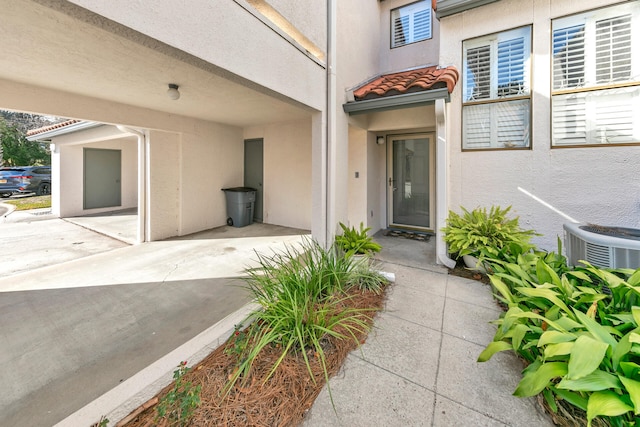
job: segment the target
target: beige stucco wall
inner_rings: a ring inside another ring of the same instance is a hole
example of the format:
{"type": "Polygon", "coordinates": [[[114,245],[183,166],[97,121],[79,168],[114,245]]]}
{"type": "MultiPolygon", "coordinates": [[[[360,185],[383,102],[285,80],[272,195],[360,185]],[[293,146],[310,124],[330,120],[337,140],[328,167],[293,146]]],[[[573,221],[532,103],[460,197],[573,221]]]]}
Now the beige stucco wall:
{"type": "MultiPolygon", "coordinates": [[[[264,167],[263,174],[263,221],[270,224],[283,225],[308,230],[312,228],[312,124],[310,120],[304,120],[248,128],[244,129],[243,139],[263,138],[264,167]]],[[[243,176],[240,174],[240,180],[238,185],[242,185],[243,176]]]]}
{"type": "Polygon", "coordinates": [[[297,30],[301,32],[316,46],[325,51],[327,42],[327,22],[326,18],[327,14],[327,9],[326,0],[267,0],[266,2],[291,23],[297,30]]]}
{"type": "Polygon", "coordinates": [[[440,25],[441,33],[440,64],[454,64],[462,71],[462,40],[533,23],[532,38],[533,59],[532,86],[532,151],[461,152],[461,83],[456,87],[448,111],[448,142],[450,149],[450,208],[457,210],[461,206],[471,208],[496,204],[504,206],[513,205],[513,212],[521,217],[521,225],[537,230],[545,236],[534,239],[541,247],[553,251],[556,247],[556,236],[562,236],[562,225],[566,219],[519,191],[519,186],[568,215],[580,221],[609,225],[640,227],[640,205],[638,201],[640,185],[634,160],[640,155],[640,146],[550,149],[550,73],[551,19],[612,3],[605,0],[566,1],[540,0],[525,2],[514,0],[504,0],[442,19],[440,25]]]}
{"type": "Polygon", "coordinates": [[[391,44],[391,10],[414,2],[416,0],[387,0],[380,3],[380,26],[379,39],[380,59],[379,68],[382,73],[420,66],[431,65],[437,65],[439,58],[439,22],[435,16],[435,12],[432,13],[432,38],[427,40],[392,49],[390,48],[391,44]]]}
{"type": "Polygon", "coordinates": [[[58,166],[59,175],[53,177],[53,188],[52,211],[62,217],[70,217],[115,210],[133,208],[137,206],[137,139],[131,137],[115,139],[102,142],[96,142],[85,144],[70,144],[70,140],[79,135],[62,136],[54,139],[55,147],[52,157],[52,163],[58,166]],[[121,205],[117,207],[90,209],[83,209],[83,187],[84,177],[83,158],[84,148],[121,150],[121,205]]]}
{"type": "MultiPolygon", "coordinates": [[[[324,78],[324,67],[311,60],[302,52],[234,1],[192,0],[182,9],[172,0],[156,0],[152,8],[145,2],[132,2],[128,0],[115,0],[107,2],[98,2],[94,0],[69,0],[74,3],[100,15],[185,52],[216,66],[225,77],[240,81],[244,79],[301,102],[313,108],[322,109],[325,97],[319,82],[324,78]],[[282,78],[286,76],[295,78],[282,78]]],[[[304,3],[290,1],[288,15],[298,22],[298,14],[294,15],[293,10],[306,7],[304,3]]],[[[314,25],[312,33],[318,32],[318,27],[314,25]]],[[[321,40],[319,36],[311,34],[316,39],[321,40]]],[[[285,9],[283,5],[279,5],[279,9],[285,9]]]]}

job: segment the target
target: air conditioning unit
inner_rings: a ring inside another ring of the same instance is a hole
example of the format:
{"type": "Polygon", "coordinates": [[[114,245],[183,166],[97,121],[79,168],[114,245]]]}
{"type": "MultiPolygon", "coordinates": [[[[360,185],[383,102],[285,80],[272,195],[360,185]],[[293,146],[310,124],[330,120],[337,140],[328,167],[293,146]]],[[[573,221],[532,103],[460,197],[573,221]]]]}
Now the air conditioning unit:
{"type": "Polygon", "coordinates": [[[627,268],[636,269],[640,268],[640,229],[602,226],[590,224],[565,223],[564,227],[564,240],[568,263],[573,266],[580,265],[579,261],[584,260],[595,266],[603,268],[627,268]]]}

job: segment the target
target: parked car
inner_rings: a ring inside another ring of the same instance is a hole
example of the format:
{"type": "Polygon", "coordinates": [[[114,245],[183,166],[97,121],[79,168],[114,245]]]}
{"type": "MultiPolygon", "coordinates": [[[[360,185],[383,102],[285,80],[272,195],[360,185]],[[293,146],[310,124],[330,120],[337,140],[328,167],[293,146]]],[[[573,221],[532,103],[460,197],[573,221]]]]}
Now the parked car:
{"type": "Polygon", "coordinates": [[[47,195],[51,193],[51,170],[50,166],[19,166],[15,167],[4,167],[0,168],[0,197],[9,197],[14,193],[35,193],[38,195],[47,195]]]}

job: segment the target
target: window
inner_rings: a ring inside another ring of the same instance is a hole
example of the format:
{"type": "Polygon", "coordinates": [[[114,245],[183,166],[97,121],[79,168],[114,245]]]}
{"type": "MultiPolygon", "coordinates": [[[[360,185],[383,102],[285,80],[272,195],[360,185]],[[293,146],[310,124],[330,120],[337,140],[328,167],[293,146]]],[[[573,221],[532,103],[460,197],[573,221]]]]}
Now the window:
{"type": "Polygon", "coordinates": [[[640,30],[640,2],[635,1],[554,20],[552,24],[553,71],[552,88],[552,147],[613,144],[640,143],[640,30]]]}
{"type": "Polygon", "coordinates": [[[391,47],[394,48],[432,38],[432,13],[430,1],[420,1],[391,11],[391,47]]]}
{"type": "Polygon", "coordinates": [[[465,41],[463,47],[463,149],[497,149],[528,148],[530,144],[530,112],[531,108],[530,85],[531,27],[524,27],[513,30],[465,41]]]}

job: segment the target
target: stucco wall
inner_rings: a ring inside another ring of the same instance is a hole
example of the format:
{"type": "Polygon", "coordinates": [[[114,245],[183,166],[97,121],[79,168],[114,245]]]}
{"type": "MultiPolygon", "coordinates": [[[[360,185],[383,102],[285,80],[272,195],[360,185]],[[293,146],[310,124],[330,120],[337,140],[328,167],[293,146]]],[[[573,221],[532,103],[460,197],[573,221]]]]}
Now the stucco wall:
{"type": "Polygon", "coordinates": [[[327,39],[326,31],[327,27],[326,13],[327,9],[326,0],[308,0],[304,1],[298,0],[267,0],[267,2],[292,24],[297,30],[302,32],[313,43],[324,51],[326,47],[327,39]]]}
{"type": "MultiPolygon", "coordinates": [[[[310,230],[312,214],[311,210],[312,198],[311,188],[312,160],[311,121],[307,120],[274,124],[266,126],[245,128],[243,139],[263,138],[264,161],[263,182],[264,195],[263,204],[263,221],[270,224],[281,225],[310,230]]],[[[242,182],[242,174],[239,182],[242,182]]]]}
{"type": "Polygon", "coordinates": [[[131,137],[87,144],[64,145],[65,137],[56,138],[56,152],[53,156],[59,164],[59,176],[54,177],[53,184],[53,190],[55,197],[52,203],[53,212],[63,217],[79,216],[88,214],[122,209],[133,208],[137,206],[137,139],[131,137]],[[83,206],[83,178],[84,174],[83,161],[83,148],[121,150],[121,205],[117,207],[91,209],[85,210],[83,206]]]}
{"type": "MultiPolygon", "coordinates": [[[[227,217],[226,202],[224,192],[220,189],[242,185],[243,173],[243,142],[241,129],[233,127],[210,123],[200,123],[198,127],[191,132],[186,132],[181,135],[180,140],[179,160],[170,164],[180,165],[180,185],[182,189],[180,203],[180,236],[198,231],[225,225],[227,217]]],[[[162,174],[164,168],[158,168],[155,173],[162,174]]],[[[153,181],[156,182],[163,178],[155,177],[153,181]]]]}
{"type": "Polygon", "coordinates": [[[604,0],[564,1],[538,0],[530,2],[504,0],[441,19],[441,31],[440,64],[453,64],[462,70],[462,40],[533,23],[532,38],[533,64],[532,81],[532,151],[461,152],[461,83],[456,87],[448,111],[448,133],[450,152],[450,209],[459,210],[459,206],[470,208],[498,204],[504,206],[513,205],[513,213],[519,215],[523,226],[532,228],[544,235],[534,241],[545,249],[555,250],[557,236],[562,236],[562,225],[566,219],[519,191],[520,187],[540,198],[566,214],[580,221],[630,227],[640,227],[640,182],[634,160],[640,155],[640,146],[550,149],[550,73],[551,19],[612,3],[604,0]]]}
{"type": "MultiPolygon", "coordinates": [[[[107,2],[97,2],[93,0],[72,0],[71,2],[159,41],[179,49],[218,67],[224,76],[233,79],[234,75],[288,96],[314,108],[321,109],[324,101],[324,94],[319,83],[324,77],[324,69],[234,1],[190,0],[187,7],[179,8],[174,0],[157,0],[152,8],[145,2],[134,2],[127,0],[115,0],[107,2]],[[282,76],[295,76],[295,78],[282,78],[282,76]]],[[[300,8],[300,2],[292,2],[290,8],[300,8]]],[[[314,26],[312,31],[317,32],[318,28],[314,26]]],[[[311,34],[314,38],[319,39],[318,35],[311,34]]]]}
{"type": "Polygon", "coordinates": [[[182,166],[182,155],[181,151],[182,143],[180,134],[155,131],[149,131],[147,135],[148,142],[147,147],[147,173],[149,177],[146,190],[147,202],[147,212],[151,213],[148,217],[147,241],[159,240],[181,234],[187,234],[181,232],[181,211],[183,207],[180,197],[181,174],[182,166]]]}
{"type": "Polygon", "coordinates": [[[380,26],[379,39],[380,59],[379,68],[382,73],[392,71],[397,71],[403,69],[419,66],[430,65],[437,65],[439,57],[439,22],[435,16],[435,12],[432,12],[432,38],[427,40],[391,49],[391,18],[390,14],[392,10],[397,8],[414,2],[416,0],[388,0],[380,3],[380,26]]]}
{"type": "Polygon", "coordinates": [[[367,203],[368,195],[367,188],[369,171],[368,168],[367,156],[368,152],[367,147],[367,133],[365,130],[356,128],[349,126],[348,152],[349,158],[348,183],[349,198],[348,213],[348,225],[358,227],[360,221],[367,225],[367,203]]]}

